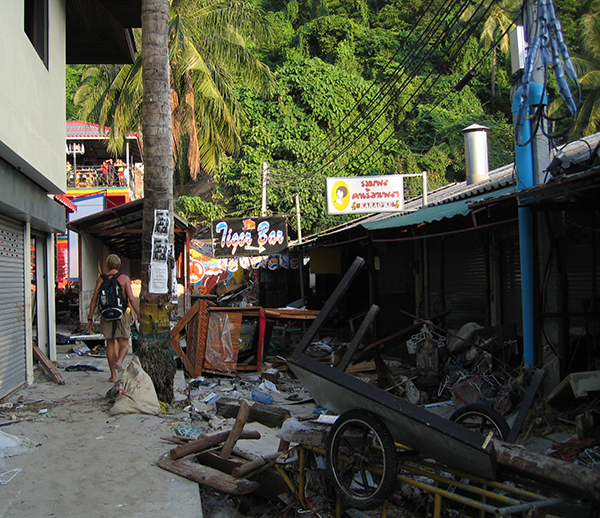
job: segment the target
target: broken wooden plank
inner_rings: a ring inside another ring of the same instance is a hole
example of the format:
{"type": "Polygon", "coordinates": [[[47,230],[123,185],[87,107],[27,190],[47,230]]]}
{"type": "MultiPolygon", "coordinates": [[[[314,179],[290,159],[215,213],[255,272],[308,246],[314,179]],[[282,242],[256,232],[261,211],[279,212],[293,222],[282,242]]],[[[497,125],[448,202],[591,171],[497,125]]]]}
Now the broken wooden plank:
{"type": "MultiPolygon", "coordinates": [[[[257,421],[271,428],[280,428],[283,422],[291,416],[290,412],[286,409],[272,405],[268,405],[258,402],[254,402],[250,405],[250,410],[248,422],[257,421]]],[[[239,410],[241,400],[237,400],[232,398],[222,397],[216,401],[217,414],[223,417],[228,418],[236,417],[239,410]]]]}
{"type": "Polygon", "coordinates": [[[33,351],[35,356],[38,361],[57,384],[61,385],[65,384],[65,380],[61,374],[56,367],[41,350],[37,345],[33,345],[33,351]]]}
{"type": "Polygon", "coordinates": [[[240,404],[236,420],[230,434],[229,434],[221,451],[220,457],[225,459],[229,457],[248,419],[250,411],[250,408],[245,400],[242,400],[240,404]]]}
{"type": "Polygon", "coordinates": [[[365,263],[365,260],[361,257],[356,257],[353,263],[323,307],[318,316],[313,322],[307,331],[303,336],[298,345],[291,355],[291,359],[297,360],[300,356],[309,346],[324,323],[328,318],[339,301],[343,296],[356,276],[365,263]]]}
{"type": "MultiPolygon", "coordinates": [[[[266,469],[268,470],[251,473],[247,478],[260,483],[260,487],[255,490],[255,494],[269,500],[278,501],[278,495],[289,492],[289,488],[280,473],[273,469],[266,469]]],[[[242,465],[241,461],[233,456],[226,459],[221,459],[215,452],[203,452],[196,457],[201,464],[231,475],[233,469],[242,465]]]]}
{"type": "Polygon", "coordinates": [[[374,371],[376,370],[376,364],[373,360],[369,362],[363,362],[355,364],[349,366],[345,369],[345,373],[367,372],[374,371]]]}
{"type": "Polygon", "coordinates": [[[242,465],[234,468],[232,471],[232,475],[237,478],[243,478],[249,475],[268,464],[275,462],[278,457],[283,453],[281,452],[276,452],[264,456],[242,465]]]}
{"type": "Polygon", "coordinates": [[[362,322],[356,334],[349,345],[345,354],[335,367],[341,371],[345,371],[355,353],[355,352],[379,311],[379,307],[373,304],[362,322]]]}
{"type": "Polygon", "coordinates": [[[549,401],[556,397],[560,393],[568,386],[571,386],[575,398],[580,398],[587,397],[588,392],[600,391],[600,371],[587,371],[585,372],[572,373],[566,376],[556,388],[547,396],[546,400],[549,401]]]}
{"type": "Polygon", "coordinates": [[[516,417],[506,441],[508,443],[515,443],[531,406],[541,384],[546,374],[546,371],[542,369],[537,369],[535,372],[527,391],[525,398],[520,406],[516,417]]]}
{"type": "Polygon", "coordinates": [[[251,493],[260,487],[260,483],[243,479],[237,479],[230,475],[213,468],[198,463],[190,459],[173,460],[168,454],[165,454],[158,459],[157,465],[163,469],[179,475],[203,485],[231,494],[238,495],[243,495],[251,493]]]}
{"type": "MultiPolygon", "coordinates": [[[[187,455],[200,452],[206,450],[215,446],[226,440],[230,433],[230,431],[225,431],[203,437],[172,449],[169,453],[171,458],[174,460],[178,460],[187,455]]],[[[239,437],[245,439],[260,439],[260,433],[255,431],[242,431],[239,437]]]]}

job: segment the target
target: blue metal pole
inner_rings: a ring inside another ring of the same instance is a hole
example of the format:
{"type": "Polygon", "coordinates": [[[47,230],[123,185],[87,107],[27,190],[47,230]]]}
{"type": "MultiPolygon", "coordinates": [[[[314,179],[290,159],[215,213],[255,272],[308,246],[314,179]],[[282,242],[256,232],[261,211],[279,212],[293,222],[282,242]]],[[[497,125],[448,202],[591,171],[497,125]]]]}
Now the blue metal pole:
{"type": "MultiPolygon", "coordinates": [[[[522,314],[524,353],[524,362],[526,366],[534,367],[534,330],[533,307],[533,256],[531,210],[529,207],[518,207],[520,254],[522,305],[522,314]]],[[[529,100],[521,98],[522,86],[514,94],[512,105],[515,129],[515,162],[517,174],[517,185],[520,190],[534,185],[534,167],[531,140],[530,107],[529,100]]]]}

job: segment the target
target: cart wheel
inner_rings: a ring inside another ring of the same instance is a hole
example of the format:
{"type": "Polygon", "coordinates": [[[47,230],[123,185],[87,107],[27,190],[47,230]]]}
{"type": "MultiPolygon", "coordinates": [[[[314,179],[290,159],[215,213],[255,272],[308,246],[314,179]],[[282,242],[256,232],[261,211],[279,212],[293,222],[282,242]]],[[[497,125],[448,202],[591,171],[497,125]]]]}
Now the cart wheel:
{"type": "Polygon", "coordinates": [[[450,420],[486,436],[493,430],[494,436],[503,440],[507,439],[510,432],[510,428],[504,418],[497,411],[492,408],[482,404],[476,403],[464,406],[458,409],[450,416],[450,420]]]}
{"type": "Polygon", "coordinates": [[[348,506],[361,510],[374,509],[390,497],[396,485],[397,465],[396,448],[391,434],[379,418],[371,412],[360,410],[351,410],[340,416],[332,428],[327,439],[327,471],[341,500],[348,506]]]}

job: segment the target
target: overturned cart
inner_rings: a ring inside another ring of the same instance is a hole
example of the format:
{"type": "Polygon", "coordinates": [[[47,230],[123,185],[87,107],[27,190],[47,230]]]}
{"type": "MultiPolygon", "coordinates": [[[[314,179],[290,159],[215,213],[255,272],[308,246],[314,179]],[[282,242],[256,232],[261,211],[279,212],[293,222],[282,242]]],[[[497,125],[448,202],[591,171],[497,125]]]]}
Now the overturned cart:
{"type": "Polygon", "coordinates": [[[363,509],[375,508],[389,499],[399,480],[435,494],[435,516],[440,516],[442,499],[446,498],[494,515],[509,515],[526,511],[543,515],[551,508],[580,497],[597,504],[600,493],[599,477],[590,470],[573,466],[563,461],[532,455],[525,458],[513,451],[512,446],[482,435],[366,383],[344,372],[379,309],[375,305],[371,308],[343,357],[335,367],[330,367],[304,353],[363,265],[365,261],[358,256],[288,360],[289,366],[318,404],[335,412],[340,416],[330,431],[325,449],[328,471],[340,499],[348,506],[363,509]],[[573,470],[568,476],[572,487],[561,485],[560,492],[550,487],[559,485],[555,479],[556,471],[573,470]],[[513,483],[502,483],[507,480],[530,482],[533,477],[539,490],[531,491],[513,483]],[[544,489],[550,489],[551,497],[543,496],[544,489]]]}

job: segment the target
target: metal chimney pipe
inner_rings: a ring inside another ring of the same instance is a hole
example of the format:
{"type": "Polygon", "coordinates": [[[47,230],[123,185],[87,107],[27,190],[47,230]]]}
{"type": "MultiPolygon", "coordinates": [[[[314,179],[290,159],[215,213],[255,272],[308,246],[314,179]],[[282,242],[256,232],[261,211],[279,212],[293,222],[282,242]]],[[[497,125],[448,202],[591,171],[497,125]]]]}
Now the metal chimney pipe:
{"type": "Polygon", "coordinates": [[[490,128],[477,124],[473,124],[460,131],[464,134],[466,159],[467,185],[489,180],[488,150],[487,133],[490,128]]]}

